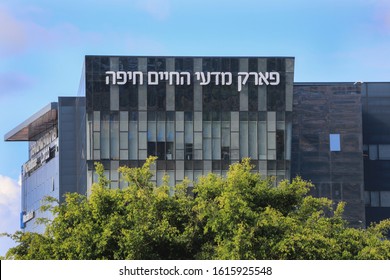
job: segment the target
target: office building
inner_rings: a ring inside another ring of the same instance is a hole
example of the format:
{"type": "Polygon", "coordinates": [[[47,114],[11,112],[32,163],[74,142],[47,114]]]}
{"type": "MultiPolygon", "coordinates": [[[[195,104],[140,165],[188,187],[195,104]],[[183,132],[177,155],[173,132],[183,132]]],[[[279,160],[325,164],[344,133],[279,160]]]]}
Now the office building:
{"type": "Polygon", "coordinates": [[[390,83],[294,83],[294,57],[146,57],[124,56],[86,56],[78,97],[62,98],[46,107],[6,135],[5,141],[29,141],[30,149],[29,161],[23,166],[22,206],[25,230],[34,230],[32,225],[41,199],[46,194],[62,199],[65,192],[88,193],[91,185],[97,178],[93,171],[96,160],[103,163],[112,188],[124,187],[116,169],[124,164],[132,167],[141,166],[149,155],[158,155],[153,180],[160,185],[164,174],[168,174],[171,186],[187,177],[192,181],[210,172],[225,175],[230,164],[250,156],[255,170],[266,176],[275,176],[277,180],[288,179],[298,175],[316,184],[311,194],[347,202],[345,216],[353,226],[358,226],[390,216],[390,196],[386,187],[386,168],[390,159],[387,155],[387,132],[381,128],[386,120],[386,98],[390,98],[390,83]],[[381,176],[375,175],[382,170],[381,176]]]}

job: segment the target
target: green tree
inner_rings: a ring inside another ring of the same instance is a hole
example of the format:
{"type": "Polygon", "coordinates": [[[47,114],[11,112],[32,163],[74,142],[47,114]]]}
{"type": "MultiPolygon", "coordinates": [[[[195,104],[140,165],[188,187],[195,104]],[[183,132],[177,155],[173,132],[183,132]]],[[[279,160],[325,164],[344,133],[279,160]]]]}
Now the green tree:
{"type": "Polygon", "coordinates": [[[110,189],[101,164],[95,165],[99,180],[92,186],[89,198],[75,193],[66,195],[65,203],[52,206],[53,200],[48,199],[50,209],[55,215],[54,221],[47,221],[46,230],[44,234],[18,232],[9,236],[19,243],[7,252],[6,259],[390,259],[390,242],[385,237],[390,225],[390,221],[386,221],[366,229],[350,228],[342,217],[344,204],[335,205],[329,199],[311,197],[308,193],[312,185],[298,177],[290,181],[283,181],[276,185],[274,179],[261,177],[259,173],[254,173],[249,159],[245,159],[240,163],[232,164],[225,178],[212,173],[199,179],[194,185],[193,193],[187,192],[190,182],[186,180],[172,188],[168,186],[168,178],[164,177],[164,182],[160,187],[151,182],[152,174],[149,167],[157,159],[151,156],[141,168],[120,167],[119,171],[126,185],[124,189],[110,189]]]}

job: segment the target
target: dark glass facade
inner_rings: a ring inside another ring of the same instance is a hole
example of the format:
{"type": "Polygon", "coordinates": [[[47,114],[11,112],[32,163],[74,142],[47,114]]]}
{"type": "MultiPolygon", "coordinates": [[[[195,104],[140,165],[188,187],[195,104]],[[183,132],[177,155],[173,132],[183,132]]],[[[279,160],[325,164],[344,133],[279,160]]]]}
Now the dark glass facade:
{"type": "Polygon", "coordinates": [[[365,187],[365,197],[367,225],[390,217],[390,130],[390,83],[364,83],[362,87],[363,126],[364,181],[365,187]]]}
{"type": "Polygon", "coordinates": [[[86,56],[85,66],[87,113],[87,137],[88,185],[93,181],[93,161],[104,161],[112,187],[120,187],[121,182],[115,170],[121,165],[140,166],[149,154],[158,156],[155,181],[159,184],[166,172],[169,176],[172,185],[186,177],[194,181],[201,175],[214,172],[222,175],[226,173],[230,164],[246,157],[250,157],[257,170],[266,175],[272,175],[282,179],[290,177],[290,167],[292,120],[292,97],[294,66],[294,58],[196,57],[124,57],[86,56]]]}

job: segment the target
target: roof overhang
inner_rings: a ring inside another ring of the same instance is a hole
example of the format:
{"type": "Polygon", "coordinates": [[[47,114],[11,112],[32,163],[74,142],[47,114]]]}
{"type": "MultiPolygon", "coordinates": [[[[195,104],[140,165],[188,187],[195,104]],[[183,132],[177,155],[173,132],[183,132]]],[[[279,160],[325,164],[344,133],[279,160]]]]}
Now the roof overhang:
{"type": "Polygon", "coordinates": [[[36,141],[42,133],[46,131],[52,127],[57,124],[57,111],[58,107],[57,102],[52,102],[30,117],[22,123],[4,135],[4,141],[36,141]]]}

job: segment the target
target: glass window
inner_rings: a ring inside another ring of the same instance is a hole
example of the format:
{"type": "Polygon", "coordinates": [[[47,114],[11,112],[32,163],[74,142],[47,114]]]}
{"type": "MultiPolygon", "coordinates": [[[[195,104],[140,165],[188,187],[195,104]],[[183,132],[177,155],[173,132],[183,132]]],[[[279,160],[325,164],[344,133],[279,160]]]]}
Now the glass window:
{"type": "Polygon", "coordinates": [[[176,149],[184,149],[184,132],[176,132],[176,149]]]}
{"type": "Polygon", "coordinates": [[[269,132],[267,136],[268,148],[269,149],[274,149],[272,150],[276,149],[276,133],[274,132],[269,132]]]}
{"type": "Polygon", "coordinates": [[[220,138],[221,136],[221,122],[219,121],[214,121],[216,122],[212,122],[212,137],[215,138],[220,138]]]}
{"type": "Polygon", "coordinates": [[[169,160],[173,160],[174,158],[173,151],[174,153],[173,142],[166,142],[166,159],[169,160]]]}
{"type": "Polygon", "coordinates": [[[108,114],[102,114],[101,129],[101,142],[100,140],[101,146],[101,159],[109,159],[110,157],[110,142],[109,144],[110,136],[110,115],[108,114]]]}
{"type": "Polygon", "coordinates": [[[176,110],[181,111],[191,111],[193,110],[193,106],[194,88],[193,84],[189,85],[186,84],[182,85],[175,86],[175,106],[176,110]]]}
{"type": "Polygon", "coordinates": [[[330,151],[341,151],[340,138],[340,134],[330,134],[330,151]]]}
{"type": "Polygon", "coordinates": [[[96,131],[100,131],[100,122],[101,118],[100,115],[100,111],[94,111],[93,114],[93,130],[96,131]]]}
{"type": "Polygon", "coordinates": [[[374,207],[379,207],[380,205],[380,195],[378,191],[373,191],[369,194],[371,194],[370,199],[371,197],[371,206],[374,207]]]}
{"type": "Polygon", "coordinates": [[[253,121],[249,121],[248,137],[248,141],[249,157],[252,159],[258,159],[258,155],[257,146],[258,148],[257,137],[258,133],[257,132],[257,122],[253,121]]]}
{"type": "Polygon", "coordinates": [[[193,143],[193,122],[191,121],[185,121],[185,143],[193,143]]]}
{"type": "Polygon", "coordinates": [[[282,130],[277,130],[276,135],[276,144],[277,158],[278,160],[282,160],[286,157],[284,157],[285,151],[284,131],[282,130]]]}
{"type": "Polygon", "coordinates": [[[145,132],[141,132],[138,134],[139,142],[138,141],[139,149],[141,150],[146,150],[147,148],[147,133],[145,132]]]}
{"type": "Polygon", "coordinates": [[[174,139],[175,130],[174,125],[175,127],[174,121],[167,121],[166,128],[166,137],[167,141],[172,141],[173,143],[174,139]]]}
{"type": "Polygon", "coordinates": [[[200,132],[195,132],[194,135],[194,143],[195,149],[202,149],[202,133],[200,132]]]}
{"type": "Polygon", "coordinates": [[[120,114],[120,131],[128,131],[128,112],[126,111],[121,111],[120,114]]]}
{"type": "Polygon", "coordinates": [[[128,150],[120,150],[120,159],[123,160],[128,160],[128,150]]]}
{"type": "Polygon", "coordinates": [[[157,156],[156,147],[156,143],[154,142],[148,142],[147,145],[147,152],[148,156],[157,156]]]}
{"type": "Polygon", "coordinates": [[[139,112],[139,116],[138,114],[139,120],[139,131],[147,131],[147,112],[139,112]]]}
{"type": "Polygon", "coordinates": [[[370,204],[370,193],[369,191],[365,191],[364,194],[365,205],[368,206],[370,206],[371,202],[370,204]]]}
{"type": "Polygon", "coordinates": [[[164,160],[166,159],[166,147],[165,142],[157,142],[157,155],[159,159],[164,160]]]}
{"type": "Polygon", "coordinates": [[[377,160],[378,158],[378,146],[376,145],[369,145],[369,159],[372,160],[377,160]]]}
{"type": "Polygon", "coordinates": [[[111,129],[110,134],[111,154],[111,158],[114,159],[119,159],[119,117],[118,113],[112,113],[111,118],[111,129]]]}
{"type": "Polygon", "coordinates": [[[157,137],[156,136],[156,122],[154,121],[149,121],[148,124],[148,141],[151,141],[156,142],[157,137]]]}
{"type": "Polygon", "coordinates": [[[223,122],[223,126],[221,131],[222,133],[221,142],[222,140],[222,146],[229,147],[230,147],[230,122],[223,122]],[[224,123],[227,123],[226,128],[224,124],[224,123]]]}
{"type": "Polygon", "coordinates": [[[166,137],[165,139],[166,134],[165,127],[166,129],[165,122],[166,121],[161,121],[161,120],[157,122],[157,141],[165,141],[166,137]]]}
{"type": "Polygon", "coordinates": [[[94,132],[93,135],[93,148],[96,149],[100,149],[100,132],[94,132]]]}
{"type": "Polygon", "coordinates": [[[220,138],[216,138],[212,140],[213,145],[212,150],[212,159],[219,159],[217,160],[221,159],[221,143],[220,138]]]}
{"type": "Polygon", "coordinates": [[[182,112],[176,112],[176,131],[184,131],[184,112],[180,111],[182,112]]]}
{"type": "Polygon", "coordinates": [[[379,158],[381,160],[390,160],[390,145],[388,145],[380,144],[379,146],[378,144],[379,158]]]}
{"type": "Polygon", "coordinates": [[[230,148],[227,146],[222,146],[221,151],[221,159],[226,161],[227,160],[231,159],[230,158],[230,148]]]}
{"type": "Polygon", "coordinates": [[[380,194],[381,207],[390,207],[390,191],[382,191],[380,194]]]}
{"type": "Polygon", "coordinates": [[[268,131],[276,131],[276,112],[267,112],[267,119],[268,127],[268,131]]]}
{"type": "Polygon", "coordinates": [[[211,143],[211,138],[204,138],[203,141],[203,159],[206,160],[210,160],[212,155],[211,150],[212,152],[211,143]]]}
{"type": "Polygon", "coordinates": [[[119,165],[119,161],[111,161],[111,180],[117,181],[119,180],[118,173],[119,165]]]}
{"type": "Polygon", "coordinates": [[[267,135],[266,126],[266,122],[259,122],[258,125],[258,130],[259,138],[258,136],[259,152],[259,159],[266,159],[267,157],[267,135]]]}
{"type": "Polygon", "coordinates": [[[188,160],[192,160],[193,158],[193,144],[187,143],[185,145],[185,159],[188,160]]]}
{"type": "Polygon", "coordinates": [[[120,135],[120,149],[123,150],[127,150],[128,148],[128,133],[126,132],[121,132],[120,135]]]}
{"type": "Polygon", "coordinates": [[[129,124],[129,131],[128,135],[129,141],[129,159],[134,160],[138,159],[138,125],[137,121],[130,121],[129,124]]]}
{"type": "Polygon", "coordinates": [[[250,156],[248,154],[248,141],[249,143],[248,134],[248,122],[246,121],[240,121],[240,130],[239,134],[240,134],[239,138],[240,150],[240,158],[246,157],[250,156]]]}
{"type": "Polygon", "coordinates": [[[113,111],[118,111],[119,109],[119,87],[117,86],[111,86],[110,91],[110,110],[113,111]]]}

